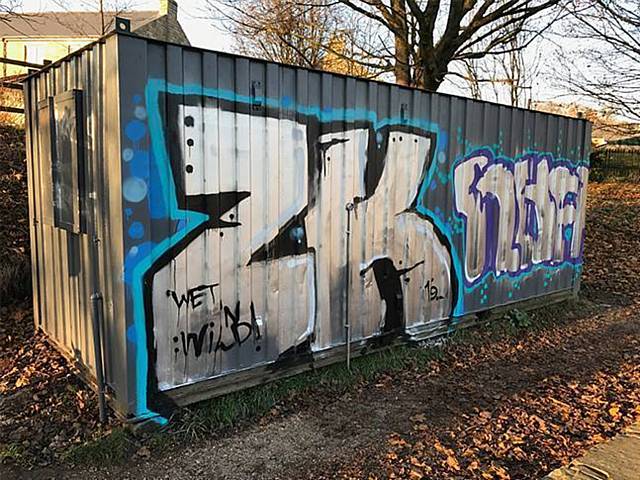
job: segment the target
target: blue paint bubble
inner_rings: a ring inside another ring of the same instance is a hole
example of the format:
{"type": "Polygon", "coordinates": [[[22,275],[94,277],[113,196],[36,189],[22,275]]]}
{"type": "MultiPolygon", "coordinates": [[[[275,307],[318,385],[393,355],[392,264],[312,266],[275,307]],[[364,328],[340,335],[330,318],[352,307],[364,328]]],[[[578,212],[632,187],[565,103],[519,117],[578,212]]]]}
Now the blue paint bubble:
{"type": "Polygon", "coordinates": [[[133,203],[137,203],[142,201],[146,197],[147,193],[147,183],[142,179],[138,177],[129,177],[123,182],[122,189],[123,195],[126,200],[133,203]]]}
{"type": "Polygon", "coordinates": [[[143,122],[136,120],[132,120],[126,125],[125,129],[125,133],[127,137],[131,140],[135,142],[140,141],[145,136],[146,132],[146,128],[143,122]]]}
{"type": "Polygon", "coordinates": [[[132,97],[133,104],[140,104],[142,102],[142,98],[141,95],[137,94],[132,97]]]}
{"type": "Polygon", "coordinates": [[[132,176],[144,179],[149,177],[149,156],[147,151],[141,150],[135,150],[133,153],[132,158],[129,164],[130,172],[132,176]]]}
{"type": "Polygon", "coordinates": [[[144,227],[142,223],[138,221],[132,223],[128,230],[128,233],[131,238],[135,239],[139,239],[143,238],[145,231],[144,227]]]}
{"type": "Polygon", "coordinates": [[[146,109],[142,106],[137,106],[134,110],[134,115],[137,119],[142,120],[146,119],[147,115],[146,109]]]}
{"type": "Polygon", "coordinates": [[[127,148],[123,150],[122,157],[125,162],[127,162],[131,161],[134,155],[134,153],[132,149],[131,148],[127,148]]]}

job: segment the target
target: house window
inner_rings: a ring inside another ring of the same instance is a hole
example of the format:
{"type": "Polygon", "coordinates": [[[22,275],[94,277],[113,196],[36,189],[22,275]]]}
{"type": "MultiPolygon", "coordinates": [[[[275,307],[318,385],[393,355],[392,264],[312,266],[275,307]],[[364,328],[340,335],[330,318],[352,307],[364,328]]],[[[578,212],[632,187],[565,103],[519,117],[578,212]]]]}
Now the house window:
{"type": "Polygon", "coordinates": [[[85,179],[84,144],[82,105],[82,92],[78,90],[71,90],[50,98],[39,105],[40,150],[42,170],[47,170],[47,160],[50,160],[50,177],[44,179],[52,186],[51,194],[52,214],[44,218],[45,222],[74,233],[86,232],[85,200],[86,196],[85,179]]]}
{"type": "Polygon", "coordinates": [[[46,52],[47,44],[26,44],[25,47],[25,61],[32,63],[41,64],[43,63],[46,57],[46,52]]]}

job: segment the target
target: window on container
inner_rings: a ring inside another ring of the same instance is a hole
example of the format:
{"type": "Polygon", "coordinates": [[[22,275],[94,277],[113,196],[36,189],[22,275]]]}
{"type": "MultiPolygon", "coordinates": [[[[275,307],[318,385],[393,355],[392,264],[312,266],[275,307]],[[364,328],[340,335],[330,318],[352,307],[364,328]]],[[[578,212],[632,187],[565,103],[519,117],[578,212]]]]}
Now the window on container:
{"type": "Polygon", "coordinates": [[[55,157],[55,137],[52,129],[54,125],[53,110],[53,99],[50,97],[38,103],[38,150],[39,168],[41,173],[42,181],[40,189],[43,209],[42,214],[43,223],[49,225],[53,225],[53,210],[52,189],[53,183],[51,175],[52,171],[52,164],[55,157]]]}
{"type": "MultiPolygon", "coordinates": [[[[78,90],[72,90],[55,96],[49,99],[48,108],[49,112],[40,111],[41,127],[40,140],[45,143],[44,154],[49,146],[49,152],[52,194],[52,212],[53,224],[57,227],[75,233],[86,232],[84,211],[85,187],[84,150],[82,120],[82,92],[78,90]],[[48,117],[49,123],[48,128],[42,128],[48,117]],[[48,143],[47,135],[51,141],[48,143]]],[[[43,160],[42,167],[46,165],[43,160]]]]}

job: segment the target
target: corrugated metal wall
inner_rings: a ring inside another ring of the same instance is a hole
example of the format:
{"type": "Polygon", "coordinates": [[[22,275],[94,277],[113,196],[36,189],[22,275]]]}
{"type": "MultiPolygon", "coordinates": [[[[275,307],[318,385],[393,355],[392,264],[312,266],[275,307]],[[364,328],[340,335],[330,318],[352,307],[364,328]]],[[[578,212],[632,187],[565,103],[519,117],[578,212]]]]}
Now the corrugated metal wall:
{"type": "Polygon", "coordinates": [[[92,275],[92,248],[91,225],[86,224],[89,208],[96,213],[97,236],[100,246],[99,267],[100,273],[99,288],[106,298],[104,326],[106,369],[111,374],[106,380],[111,384],[126,384],[126,374],[119,358],[124,358],[125,336],[124,294],[120,272],[122,268],[119,132],[117,121],[116,39],[112,38],[96,44],[29,79],[25,85],[25,91],[29,176],[29,196],[34,294],[34,312],[36,325],[91,374],[95,376],[95,358],[91,311],[92,275]],[[81,140],[84,145],[84,167],[80,173],[86,178],[86,189],[80,203],[84,205],[85,223],[81,231],[74,232],[55,226],[52,150],[50,101],[74,89],[82,91],[82,127],[81,140]]]}
{"type": "Polygon", "coordinates": [[[123,172],[126,272],[130,313],[139,339],[144,327],[148,356],[137,360],[138,370],[150,372],[148,391],[164,391],[234,371],[344,344],[348,308],[351,340],[364,340],[405,329],[415,334],[437,323],[500,305],[572,288],[579,274],[589,138],[588,122],[216,53],[122,37],[120,65],[124,161],[123,172]]]}
{"type": "MultiPolygon", "coordinates": [[[[408,333],[416,338],[452,327],[464,315],[576,287],[581,269],[590,129],[588,122],[541,113],[141,39],[118,34],[73,59],[29,81],[31,136],[39,136],[36,101],[72,87],[85,91],[89,171],[99,208],[99,234],[102,238],[101,280],[108,306],[106,345],[107,376],[122,410],[141,418],[161,413],[179,388],[259,366],[274,368],[323,356],[350,339],[360,345],[408,333]]],[[[34,229],[39,316],[43,328],[54,338],[92,360],[86,276],[87,237],[76,238],[43,222],[51,182],[32,142],[34,229]],[[80,275],[70,275],[67,256],[79,254],[80,275]]]]}

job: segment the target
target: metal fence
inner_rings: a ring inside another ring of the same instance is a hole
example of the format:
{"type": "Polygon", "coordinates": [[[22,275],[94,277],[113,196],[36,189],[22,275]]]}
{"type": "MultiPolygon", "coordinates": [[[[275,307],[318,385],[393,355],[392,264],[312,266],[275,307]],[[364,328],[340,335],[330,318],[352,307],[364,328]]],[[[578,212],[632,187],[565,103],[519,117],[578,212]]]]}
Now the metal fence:
{"type": "Polygon", "coordinates": [[[636,180],[640,179],[640,146],[608,145],[595,150],[591,155],[591,178],[596,181],[611,180],[636,180]]]}

